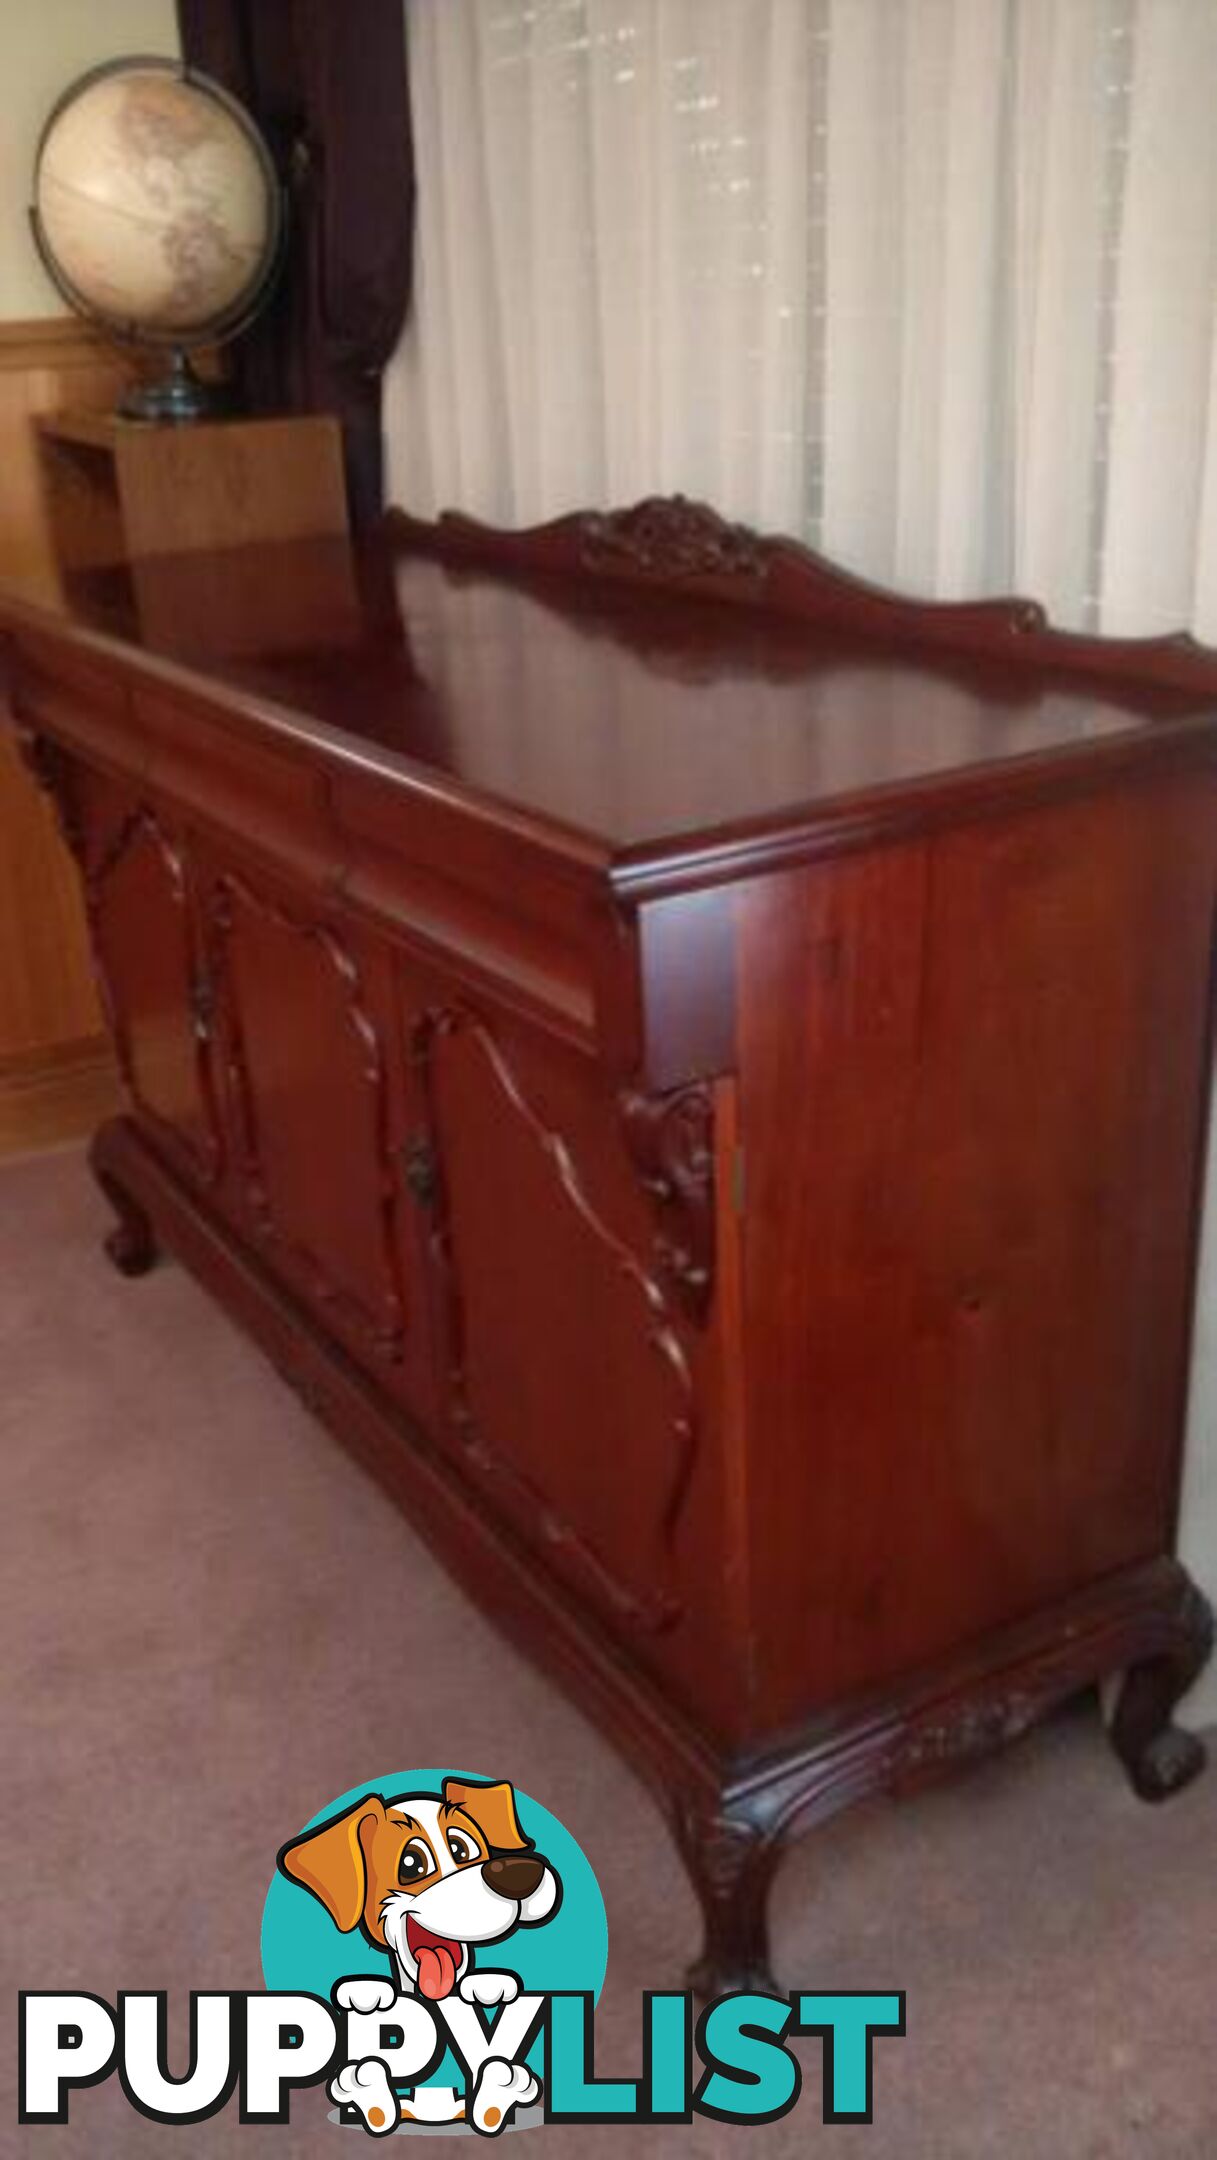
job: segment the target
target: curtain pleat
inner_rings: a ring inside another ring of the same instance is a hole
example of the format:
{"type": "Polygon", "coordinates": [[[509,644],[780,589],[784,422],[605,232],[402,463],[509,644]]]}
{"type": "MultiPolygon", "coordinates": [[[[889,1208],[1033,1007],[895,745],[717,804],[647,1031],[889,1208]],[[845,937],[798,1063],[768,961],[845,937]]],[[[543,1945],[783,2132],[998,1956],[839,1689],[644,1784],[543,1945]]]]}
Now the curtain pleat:
{"type": "Polygon", "coordinates": [[[214,76],[250,109],[265,131],[288,192],[289,222],[283,275],[267,313],[234,347],[235,370],[252,410],[333,410],[342,423],[352,515],[357,526],[371,522],[382,501],[381,376],[400,334],[410,292],[413,227],[413,167],[402,0],[220,0],[177,0],[184,59],[214,76]]]}
{"type": "Polygon", "coordinates": [[[424,512],[455,501],[500,521],[525,522],[580,503],[684,486],[714,498],[724,510],[797,529],[808,497],[807,374],[809,135],[805,125],[811,29],[826,9],[814,0],[556,0],[531,7],[466,0],[410,0],[411,80],[418,167],[426,176],[418,224],[417,314],[385,381],[392,493],[424,512]]]}

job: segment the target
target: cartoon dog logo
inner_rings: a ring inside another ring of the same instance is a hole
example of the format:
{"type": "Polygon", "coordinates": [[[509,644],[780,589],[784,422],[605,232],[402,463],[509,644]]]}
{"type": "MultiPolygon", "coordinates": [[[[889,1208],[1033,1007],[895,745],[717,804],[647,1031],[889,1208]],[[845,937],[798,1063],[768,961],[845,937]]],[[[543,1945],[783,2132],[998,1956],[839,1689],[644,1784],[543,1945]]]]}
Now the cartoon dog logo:
{"type": "MultiPolygon", "coordinates": [[[[447,1777],[440,1793],[406,1793],[387,1801],[370,1793],[341,1815],[287,1843],[277,1858],[282,1873],[314,1894],[344,1934],[357,1930],[394,1960],[396,1986],[382,1976],[341,1980],[333,1997],[339,2009],[370,2016],[392,2013],[400,1998],[421,1997],[429,2004],[444,2005],[454,1993],[462,2004],[509,2005],[521,1994],[518,1974],[472,1967],[474,1949],[502,1941],[518,1927],[542,1925],[556,1914],[562,1897],[559,1876],[520,1828],[512,1785],[505,1782],[482,1784],[447,1777]]],[[[368,2130],[380,2136],[397,2129],[399,2118],[433,2121],[472,2119],[473,2128],[492,2133],[502,2128],[514,2108],[535,2102],[541,2087],[526,2065],[492,2052],[479,2065],[471,2101],[451,2088],[418,2087],[407,2104],[400,2101],[383,2060],[374,2054],[346,2064],[328,2084],[330,2101],[357,2108],[368,2130]]]]}

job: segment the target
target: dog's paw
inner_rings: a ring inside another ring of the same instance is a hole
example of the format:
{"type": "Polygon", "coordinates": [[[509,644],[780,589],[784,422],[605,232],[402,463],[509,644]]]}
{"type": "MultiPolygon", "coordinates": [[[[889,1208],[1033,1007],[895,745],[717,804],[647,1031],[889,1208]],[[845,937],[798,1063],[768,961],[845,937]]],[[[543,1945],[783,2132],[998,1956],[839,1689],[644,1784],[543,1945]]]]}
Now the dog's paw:
{"type": "Polygon", "coordinates": [[[459,1995],[467,2003],[489,2006],[510,2003],[518,1997],[521,1987],[516,1976],[508,1972],[484,1971],[471,1971],[459,1983],[459,1995]]]}
{"type": "Polygon", "coordinates": [[[358,2110],[368,2131],[377,2136],[388,2134],[397,2128],[399,2119],[399,2103],[384,2064],[377,2058],[369,2057],[360,2062],[347,2064],[329,2083],[327,2089],[330,2100],[338,2106],[349,2105],[358,2110]]]}
{"type": "Polygon", "coordinates": [[[386,1978],[368,1976],[341,1980],[334,1989],[333,2000],[339,2009],[365,2015],[387,2012],[393,2008],[397,1998],[397,1992],[393,1984],[386,1978]]]}
{"type": "Polygon", "coordinates": [[[484,2062],[477,2081],[470,2116],[474,2129],[482,2134],[493,2135],[501,2131],[515,2107],[531,2105],[540,2092],[539,2082],[524,2065],[510,2063],[502,2058],[490,2057],[484,2062]]]}

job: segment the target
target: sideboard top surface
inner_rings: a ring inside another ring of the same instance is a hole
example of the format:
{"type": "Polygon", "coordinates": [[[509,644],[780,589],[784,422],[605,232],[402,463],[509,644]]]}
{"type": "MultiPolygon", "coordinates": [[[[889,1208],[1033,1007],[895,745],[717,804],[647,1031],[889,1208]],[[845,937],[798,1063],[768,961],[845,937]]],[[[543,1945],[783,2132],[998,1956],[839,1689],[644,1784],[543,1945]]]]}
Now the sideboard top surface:
{"type": "Polygon", "coordinates": [[[720,547],[653,564],[609,548],[581,561],[568,539],[598,522],[585,513],[496,552],[466,520],[427,528],[399,516],[358,552],[333,539],[170,557],[8,589],[0,598],[0,625],[43,627],[204,692],[232,712],[410,786],[457,798],[585,843],[628,883],[718,856],[738,869],[761,866],[768,848],[848,816],[874,826],[889,805],[1017,793],[1031,779],[1042,789],[1095,763],[1152,761],[1160,752],[1209,755],[1217,745],[1217,657],[1179,639],[1127,644],[1063,637],[1027,602],[925,607],[859,584],[788,542],[754,544],[775,551],[775,586],[720,547]]]}

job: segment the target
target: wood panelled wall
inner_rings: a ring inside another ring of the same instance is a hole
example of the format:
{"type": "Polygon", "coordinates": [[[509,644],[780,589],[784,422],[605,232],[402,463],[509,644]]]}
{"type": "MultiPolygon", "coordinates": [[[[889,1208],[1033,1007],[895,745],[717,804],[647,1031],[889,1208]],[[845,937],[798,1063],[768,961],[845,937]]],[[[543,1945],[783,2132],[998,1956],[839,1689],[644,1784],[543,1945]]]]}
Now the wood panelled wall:
{"type": "MultiPolygon", "coordinates": [[[[0,730],[0,1155],[48,1145],[86,1131],[114,1104],[116,1086],[89,962],[77,879],[49,807],[21,765],[8,728],[0,730]]],[[[31,416],[63,405],[111,405],[126,372],[121,356],[82,324],[70,318],[0,325],[0,580],[34,569],[53,571],[53,552],[31,416]]]]}

